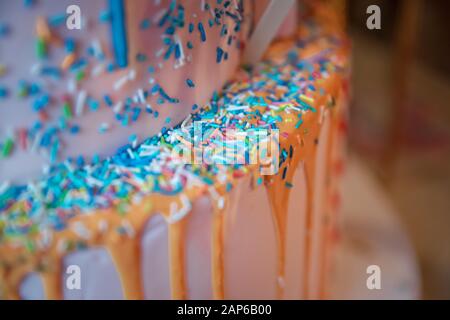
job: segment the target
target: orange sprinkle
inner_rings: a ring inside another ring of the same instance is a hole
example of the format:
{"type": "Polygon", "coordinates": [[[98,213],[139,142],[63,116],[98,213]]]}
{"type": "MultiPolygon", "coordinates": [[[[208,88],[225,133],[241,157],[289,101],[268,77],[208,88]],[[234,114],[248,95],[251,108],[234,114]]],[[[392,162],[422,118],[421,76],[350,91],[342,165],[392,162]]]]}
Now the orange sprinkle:
{"type": "Polygon", "coordinates": [[[73,53],[66,55],[63,60],[61,64],[61,68],[64,70],[66,70],[75,62],[76,58],[75,54],[73,53]]]}

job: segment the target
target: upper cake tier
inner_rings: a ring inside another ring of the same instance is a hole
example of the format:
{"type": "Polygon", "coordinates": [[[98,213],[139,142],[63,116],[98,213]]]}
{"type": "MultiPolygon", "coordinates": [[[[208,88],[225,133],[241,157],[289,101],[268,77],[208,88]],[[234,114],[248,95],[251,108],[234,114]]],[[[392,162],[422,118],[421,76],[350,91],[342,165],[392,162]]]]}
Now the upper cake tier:
{"type": "Polygon", "coordinates": [[[251,10],[251,15],[245,13],[249,3],[245,1],[148,1],[143,0],[77,1],[1,1],[0,9],[0,182],[25,183],[51,170],[52,166],[68,159],[78,165],[114,154],[117,149],[129,143],[134,144],[178,124],[197,106],[206,104],[215,91],[220,89],[235,71],[252,24],[264,8],[264,1],[251,10]],[[74,11],[65,12],[74,3],[80,9],[81,29],[69,29],[67,23],[74,11]]]}

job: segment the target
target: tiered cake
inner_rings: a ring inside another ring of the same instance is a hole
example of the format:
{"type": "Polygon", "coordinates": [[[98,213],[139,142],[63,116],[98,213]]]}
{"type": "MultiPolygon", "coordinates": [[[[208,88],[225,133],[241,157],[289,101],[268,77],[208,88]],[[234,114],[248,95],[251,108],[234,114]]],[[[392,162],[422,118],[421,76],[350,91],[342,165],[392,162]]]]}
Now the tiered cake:
{"type": "Polygon", "coordinates": [[[9,21],[0,40],[8,45],[0,53],[5,72],[1,79],[0,122],[2,128],[11,126],[1,143],[0,182],[0,297],[9,298],[40,299],[121,299],[320,298],[324,295],[337,198],[335,176],[342,164],[340,154],[347,94],[347,44],[332,16],[314,8],[293,37],[272,43],[262,62],[234,71],[251,28],[251,6],[245,1],[112,1],[106,6],[96,1],[80,1],[81,11],[93,17],[84,19],[85,30],[76,40],[73,33],[61,27],[61,12],[68,3],[53,2],[22,8],[22,3],[0,3],[0,21],[9,21]],[[29,73],[30,50],[21,50],[33,42],[39,61],[32,65],[32,80],[23,80],[29,73]],[[25,10],[29,16],[20,28],[15,28],[19,10],[25,10]],[[30,33],[31,21],[37,21],[35,36],[30,33]],[[109,42],[106,28],[112,28],[114,36],[109,42]],[[110,42],[114,56],[106,51],[110,42]],[[71,277],[75,271],[80,275],[78,280],[71,277]],[[6,87],[17,83],[17,88],[6,87]]]}

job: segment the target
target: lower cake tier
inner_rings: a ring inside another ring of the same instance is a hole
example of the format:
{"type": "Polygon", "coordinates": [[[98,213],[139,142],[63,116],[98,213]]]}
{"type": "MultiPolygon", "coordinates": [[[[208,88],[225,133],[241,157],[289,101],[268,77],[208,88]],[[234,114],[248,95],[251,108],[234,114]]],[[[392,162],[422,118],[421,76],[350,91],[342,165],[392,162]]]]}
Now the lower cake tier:
{"type": "MultiPolygon", "coordinates": [[[[175,292],[176,284],[172,274],[178,272],[185,278],[185,297],[191,299],[214,299],[213,279],[216,274],[213,255],[223,255],[223,286],[225,299],[271,299],[280,298],[291,299],[320,298],[322,293],[326,251],[325,216],[327,200],[325,181],[327,169],[327,152],[329,145],[330,122],[327,116],[322,127],[316,157],[314,190],[309,190],[304,164],[300,163],[295,171],[292,182],[291,196],[288,200],[287,226],[284,250],[283,276],[279,275],[278,268],[280,261],[275,224],[267,191],[264,185],[258,185],[249,177],[241,178],[229,195],[227,208],[221,213],[223,220],[223,245],[219,252],[214,252],[218,245],[213,231],[215,227],[214,209],[209,196],[203,196],[193,202],[192,209],[183,220],[185,224],[184,235],[179,235],[161,215],[156,214],[149,219],[136,249],[140,254],[140,277],[144,299],[169,299],[181,293],[175,292]],[[181,248],[173,248],[179,236],[184,237],[181,248]],[[308,201],[312,201],[312,217],[307,217],[308,201]],[[180,259],[173,256],[174,252],[183,255],[183,263],[179,263],[180,259]]],[[[120,272],[106,247],[94,247],[69,253],[63,260],[63,267],[60,275],[64,299],[123,299],[127,279],[135,268],[133,260],[119,262],[130,265],[120,272]],[[79,281],[73,277],[79,272],[79,281]]],[[[20,297],[26,299],[46,299],[46,291],[39,273],[29,273],[20,285],[20,297]]]]}

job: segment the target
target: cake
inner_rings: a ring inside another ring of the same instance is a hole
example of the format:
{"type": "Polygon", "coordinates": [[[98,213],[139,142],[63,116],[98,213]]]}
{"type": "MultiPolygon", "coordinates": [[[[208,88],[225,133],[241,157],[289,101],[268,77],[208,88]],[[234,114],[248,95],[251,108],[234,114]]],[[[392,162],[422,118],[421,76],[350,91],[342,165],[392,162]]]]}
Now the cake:
{"type": "MultiPolygon", "coordinates": [[[[3,157],[0,162],[0,295],[4,298],[41,299],[295,299],[324,297],[331,256],[338,186],[337,173],[342,165],[340,152],[345,131],[345,112],[348,96],[348,43],[332,14],[322,7],[313,8],[293,35],[273,42],[262,61],[236,69],[247,39],[246,4],[240,1],[204,1],[198,9],[189,1],[135,2],[109,1],[110,11],[103,12],[96,2],[89,2],[89,14],[98,12],[115,29],[117,6],[123,5],[129,46],[128,59],[116,57],[110,71],[100,75],[92,74],[96,67],[82,61],[82,70],[71,70],[78,60],[74,59],[66,71],[62,65],[50,90],[52,95],[43,93],[33,83],[21,82],[28,100],[18,102],[17,109],[8,110],[16,101],[7,87],[0,101],[0,115],[11,123],[21,123],[31,112],[19,103],[29,103],[43,122],[57,119],[56,128],[37,137],[33,127],[14,131],[2,143],[3,157]],[[168,34],[156,47],[166,49],[168,68],[149,62],[156,49],[144,41],[149,34],[168,34]],[[30,156],[28,143],[38,139],[38,150],[48,156],[49,165],[41,172],[42,163],[30,156]],[[66,94],[65,77],[75,77],[90,89],[77,88],[66,94]],[[74,289],[68,284],[73,267],[81,271],[80,284],[74,289]],[[102,125],[112,111],[119,126],[109,132],[102,125]],[[197,49],[200,59],[193,55],[180,67],[181,51],[197,49]],[[132,123],[132,113],[139,109],[147,117],[132,123]],[[147,106],[153,93],[164,101],[147,106]],[[114,96],[105,92],[115,86],[114,96]],[[83,80],[89,70],[93,78],[83,80]],[[127,113],[131,120],[123,125],[127,113]],[[41,141],[48,136],[48,145],[41,141]]],[[[51,44],[71,41],[53,31],[58,19],[46,13],[38,34],[38,47],[51,44]]],[[[13,70],[30,59],[21,57],[10,65],[0,83],[14,83],[13,70]]],[[[101,62],[109,57],[103,45],[100,58],[97,44],[87,52],[101,62]]],[[[44,4],[42,11],[66,8],[58,3],[44,4]]],[[[23,26],[18,35],[26,46],[29,42],[23,26]]],[[[0,4],[13,13],[19,10],[9,2],[0,4]]],[[[101,35],[102,24],[90,27],[96,36],[101,35]]],[[[2,42],[15,35],[12,27],[2,42]]],[[[42,73],[47,67],[42,64],[35,67],[42,73]]]]}

